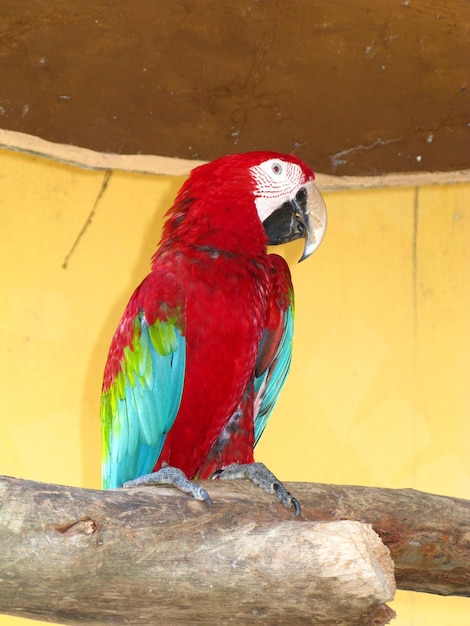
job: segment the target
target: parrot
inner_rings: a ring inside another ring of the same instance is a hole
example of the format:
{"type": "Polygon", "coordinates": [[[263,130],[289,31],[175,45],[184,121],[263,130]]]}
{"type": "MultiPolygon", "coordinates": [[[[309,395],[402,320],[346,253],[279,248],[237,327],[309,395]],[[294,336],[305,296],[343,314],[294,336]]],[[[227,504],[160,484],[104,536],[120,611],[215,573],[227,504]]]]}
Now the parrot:
{"type": "Polygon", "coordinates": [[[104,371],[101,396],[102,484],[104,489],[154,484],[170,484],[211,506],[210,496],[196,481],[208,478],[230,479],[248,478],[299,514],[301,505],[267,467],[254,460],[254,449],[264,431],[288,374],[292,356],[294,313],[293,285],[288,265],[282,256],[268,252],[268,246],[305,239],[301,262],[315,251],[325,235],[327,216],[324,200],[314,181],[314,171],[297,156],[267,151],[256,151],[223,156],[193,168],[166,215],[159,244],[151,262],[151,271],[132,294],[112,339],[104,371]]]}

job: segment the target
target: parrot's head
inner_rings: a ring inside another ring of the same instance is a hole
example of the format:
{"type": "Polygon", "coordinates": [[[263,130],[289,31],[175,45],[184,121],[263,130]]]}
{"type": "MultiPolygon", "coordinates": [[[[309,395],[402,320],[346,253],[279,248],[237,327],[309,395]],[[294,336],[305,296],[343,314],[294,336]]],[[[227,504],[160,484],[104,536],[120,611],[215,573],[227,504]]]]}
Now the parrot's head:
{"type": "Polygon", "coordinates": [[[278,245],[302,238],[306,239],[301,261],[314,252],[324,237],[327,220],[326,208],[322,197],[314,182],[314,172],[296,156],[264,151],[236,154],[222,157],[194,169],[180,191],[173,206],[169,212],[169,218],[164,228],[162,242],[174,243],[179,242],[201,248],[253,255],[265,253],[266,245],[278,245]]]}
{"type": "Polygon", "coordinates": [[[327,222],[326,206],[320,193],[313,181],[315,177],[313,171],[299,159],[293,156],[273,153],[260,153],[261,161],[249,167],[254,183],[255,204],[259,218],[263,225],[270,245],[276,245],[289,242],[301,238],[305,239],[304,251],[300,261],[310,256],[320,244],[325,234],[327,222]]]}

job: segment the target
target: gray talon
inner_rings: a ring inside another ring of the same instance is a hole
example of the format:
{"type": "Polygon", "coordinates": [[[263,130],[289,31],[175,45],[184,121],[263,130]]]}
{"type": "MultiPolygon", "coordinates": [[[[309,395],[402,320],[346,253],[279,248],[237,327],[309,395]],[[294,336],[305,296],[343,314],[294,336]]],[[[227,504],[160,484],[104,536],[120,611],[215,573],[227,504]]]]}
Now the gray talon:
{"type": "Polygon", "coordinates": [[[257,462],[256,463],[242,464],[234,463],[221,470],[215,471],[211,478],[218,478],[223,480],[243,478],[248,478],[255,484],[268,493],[275,493],[279,501],[288,508],[294,507],[296,517],[300,516],[300,503],[286,490],[284,486],[264,464],[257,462]]]}
{"type": "Polygon", "coordinates": [[[292,496],[285,488],[282,484],[283,483],[275,482],[273,484],[273,488],[279,500],[283,504],[289,509],[292,505],[294,508],[296,518],[300,515],[301,508],[300,504],[297,499],[292,496]]]}
{"type": "Polygon", "coordinates": [[[208,492],[197,483],[189,480],[181,469],[174,467],[165,464],[156,472],[139,477],[133,480],[126,481],[122,486],[124,488],[131,488],[140,486],[163,485],[172,485],[184,493],[190,495],[195,499],[199,501],[204,501],[210,509],[211,502],[208,492]]]}
{"type": "MultiPolygon", "coordinates": [[[[199,486],[198,495],[194,495],[195,499],[202,501],[204,500],[206,503],[208,508],[212,507],[211,506],[211,500],[209,495],[207,491],[203,488],[199,486]]],[[[196,485],[195,483],[192,484],[196,485]]]]}
{"type": "Polygon", "coordinates": [[[301,508],[299,501],[295,498],[293,496],[291,500],[293,507],[294,505],[295,512],[295,516],[298,517],[300,516],[301,508]]]}

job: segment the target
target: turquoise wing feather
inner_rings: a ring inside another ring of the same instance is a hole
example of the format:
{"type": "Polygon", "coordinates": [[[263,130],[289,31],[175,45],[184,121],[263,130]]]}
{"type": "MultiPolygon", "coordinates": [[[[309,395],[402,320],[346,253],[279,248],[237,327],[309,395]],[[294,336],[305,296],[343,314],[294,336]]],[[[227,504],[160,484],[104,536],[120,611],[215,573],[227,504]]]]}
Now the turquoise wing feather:
{"type": "Polygon", "coordinates": [[[102,458],[102,482],[105,489],[120,487],[126,481],[151,472],[155,465],[163,447],[166,435],[172,427],[180,405],[183,389],[186,358],[186,343],[184,333],[184,320],[181,303],[168,307],[166,302],[161,303],[156,312],[148,313],[145,306],[141,307],[142,285],[136,292],[130,302],[113,339],[106,369],[101,402],[102,458]]]}
{"type": "MultiPolygon", "coordinates": [[[[283,331],[276,351],[273,359],[269,366],[259,375],[255,377],[255,417],[254,421],[255,437],[255,445],[257,444],[266,426],[270,416],[277,402],[280,393],[290,368],[292,355],[293,321],[293,313],[292,306],[288,308],[284,316],[283,323],[283,331]]],[[[262,340],[266,340],[266,335],[262,340]]]]}
{"type": "Polygon", "coordinates": [[[254,385],[255,399],[254,430],[255,444],[257,444],[266,426],[270,416],[276,404],[290,368],[292,356],[292,346],[294,327],[294,303],[292,286],[288,269],[277,257],[276,262],[277,269],[280,273],[277,278],[282,287],[281,294],[278,289],[273,289],[273,300],[270,308],[275,310],[274,318],[275,324],[266,326],[261,338],[256,365],[254,385]]]}

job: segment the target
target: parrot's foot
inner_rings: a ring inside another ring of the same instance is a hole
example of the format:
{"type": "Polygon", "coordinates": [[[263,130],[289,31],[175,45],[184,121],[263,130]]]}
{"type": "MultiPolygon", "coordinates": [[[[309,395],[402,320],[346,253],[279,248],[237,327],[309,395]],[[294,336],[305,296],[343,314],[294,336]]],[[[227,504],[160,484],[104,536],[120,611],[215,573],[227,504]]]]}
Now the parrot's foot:
{"type": "Polygon", "coordinates": [[[244,464],[233,463],[221,470],[217,470],[211,478],[218,478],[223,480],[232,479],[247,478],[266,492],[272,494],[276,494],[278,499],[284,506],[289,507],[293,506],[295,510],[295,515],[299,517],[301,508],[298,500],[291,495],[284,486],[264,464],[259,462],[244,464]]]}
{"type": "Polygon", "coordinates": [[[181,469],[165,464],[162,467],[162,468],[153,473],[144,475],[132,480],[126,482],[121,486],[124,488],[131,488],[140,486],[163,485],[171,485],[175,487],[199,501],[205,501],[210,509],[211,503],[209,495],[206,490],[201,487],[198,483],[190,481],[181,469]]]}

